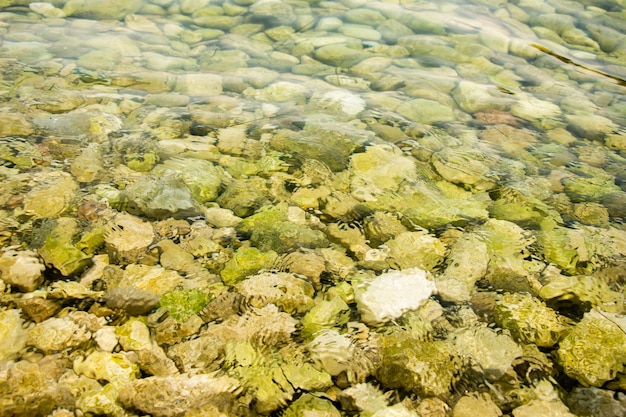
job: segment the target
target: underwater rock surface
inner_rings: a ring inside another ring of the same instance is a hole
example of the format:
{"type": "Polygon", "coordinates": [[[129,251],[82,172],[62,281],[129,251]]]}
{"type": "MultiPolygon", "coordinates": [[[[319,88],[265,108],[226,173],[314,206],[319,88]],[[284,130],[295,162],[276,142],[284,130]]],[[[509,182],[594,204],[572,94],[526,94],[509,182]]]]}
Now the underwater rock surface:
{"type": "Polygon", "coordinates": [[[110,0],[0,1],[0,416],[324,417],[563,416],[623,417],[626,406],[626,98],[626,5],[623,0],[457,0],[408,2],[349,0],[110,0]]]}

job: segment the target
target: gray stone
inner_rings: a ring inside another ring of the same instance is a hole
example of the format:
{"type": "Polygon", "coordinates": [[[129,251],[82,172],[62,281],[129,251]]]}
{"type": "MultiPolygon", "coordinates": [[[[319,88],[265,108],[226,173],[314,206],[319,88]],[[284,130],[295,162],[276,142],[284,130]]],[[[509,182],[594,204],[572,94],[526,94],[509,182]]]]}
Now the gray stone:
{"type": "Polygon", "coordinates": [[[415,99],[402,104],[396,109],[398,113],[416,122],[428,124],[447,122],[455,120],[453,109],[438,102],[432,100],[422,99],[415,99]]]}

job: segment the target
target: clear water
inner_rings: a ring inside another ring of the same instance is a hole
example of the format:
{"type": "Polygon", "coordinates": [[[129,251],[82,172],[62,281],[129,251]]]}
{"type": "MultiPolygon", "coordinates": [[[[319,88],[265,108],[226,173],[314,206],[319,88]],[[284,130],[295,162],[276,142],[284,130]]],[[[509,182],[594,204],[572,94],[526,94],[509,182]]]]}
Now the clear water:
{"type": "MultiPolygon", "coordinates": [[[[91,256],[109,254],[112,269],[123,275],[129,264],[166,267],[189,279],[182,287],[198,289],[213,298],[260,269],[302,272],[315,288],[317,302],[390,270],[419,267],[438,283],[451,278],[454,262],[473,262],[452,249],[465,236],[480,236],[486,243],[487,268],[460,293],[442,283],[433,299],[452,326],[464,327],[461,311],[472,311],[477,322],[503,328],[479,302],[509,293],[532,294],[574,325],[592,308],[608,314],[623,315],[626,244],[626,4],[620,0],[520,0],[344,2],[158,0],[127,2],[56,1],[52,4],[0,1],[0,243],[5,252],[33,250],[46,267],[37,286],[45,292],[54,282],[72,280],[82,283],[86,291],[107,291],[117,281],[91,265],[91,256]],[[126,211],[158,232],[134,254],[123,258],[106,228],[126,211]],[[68,245],[81,252],[75,264],[46,255],[46,240],[63,221],[70,221],[68,245]],[[236,223],[270,207],[290,207],[288,214],[273,221],[298,224],[298,228],[236,223]],[[178,243],[201,271],[165,261],[160,240],[178,243]],[[259,255],[250,267],[233,265],[236,254],[249,246],[273,254],[269,261],[259,255]],[[211,228],[210,250],[190,249],[189,229],[211,228]],[[289,263],[312,259],[323,260],[317,273],[289,263]],[[241,219],[219,220],[205,210],[223,208],[241,219]],[[398,234],[411,233],[429,244],[406,243],[398,234]],[[313,253],[318,257],[290,258],[292,253],[313,253]]],[[[124,323],[125,315],[92,307],[107,304],[98,296],[86,294],[62,298],[64,306],[106,317],[113,324],[124,323]]],[[[385,387],[397,391],[393,400],[439,396],[452,408],[460,396],[450,387],[450,395],[429,395],[410,385],[385,387]]],[[[567,392],[589,383],[561,362],[552,386],[567,392]]],[[[2,305],[13,310],[32,289],[7,280],[2,305]]],[[[353,375],[345,382],[340,371],[325,396],[337,400],[336,391],[362,381],[353,375]]],[[[520,405],[493,393],[505,391],[504,382],[487,390],[505,413],[520,405]]],[[[344,294],[352,309],[351,323],[361,321],[362,306],[344,294]]],[[[279,406],[256,407],[259,413],[282,411],[297,397],[291,396],[279,406]]],[[[394,332],[393,324],[367,323],[373,333],[394,332]]],[[[608,388],[624,391],[624,376],[612,374],[608,388]]],[[[67,346],[69,352],[87,352],[96,345],[92,342],[67,346]]],[[[324,326],[348,335],[346,323],[324,326]]],[[[438,339],[445,340],[453,331],[442,325],[438,339]]],[[[542,346],[543,353],[555,355],[559,345],[542,346]]],[[[145,289],[161,294],[173,290],[166,286],[145,289]]],[[[53,314],[25,318],[39,323],[53,314]]],[[[211,323],[185,337],[199,337],[211,323]]],[[[527,343],[509,327],[520,346],[527,343]]],[[[303,347],[309,340],[291,335],[303,347]]],[[[19,351],[5,359],[26,358],[19,351]]],[[[306,310],[292,313],[299,321],[306,310]]]]}

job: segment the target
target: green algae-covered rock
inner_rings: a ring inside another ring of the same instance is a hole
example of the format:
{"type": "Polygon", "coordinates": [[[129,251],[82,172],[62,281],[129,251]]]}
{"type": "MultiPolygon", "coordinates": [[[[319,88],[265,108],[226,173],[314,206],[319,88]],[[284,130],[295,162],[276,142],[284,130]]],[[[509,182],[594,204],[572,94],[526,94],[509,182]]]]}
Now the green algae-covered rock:
{"type": "Polygon", "coordinates": [[[245,397],[258,413],[268,414],[286,405],[294,395],[294,389],[285,376],[280,366],[283,360],[279,353],[258,348],[249,343],[232,341],[226,344],[224,348],[225,361],[224,366],[228,375],[240,381],[246,392],[245,397]]]}
{"type": "Polygon", "coordinates": [[[417,341],[405,332],[400,331],[382,338],[381,346],[382,364],[375,375],[385,388],[399,388],[412,391],[421,396],[432,396],[445,397],[449,393],[461,360],[450,345],[444,341],[417,341]]]}
{"type": "Polygon", "coordinates": [[[606,382],[615,378],[618,372],[623,372],[626,361],[626,334],[623,327],[623,320],[614,315],[597,311],[588,312],[568,335],[561,341],[556,356],[557,361],[567,375],[577,380],[585,386],[595,386],[600,387],[606,382]]]}
{"type": "Polygon", "coordinates": [[[153,171],[157,175],[164,175],[165,173],[172,172],[177,174],[185,185],[188,187],[191,194],[199,203],[203,203],[215,200],[217,198],[224,174],[222,170],[209,161],[193,158],[176,158],[167,159],[161,164],[157,165],[153,171]]]}
{"type": "Polygon", "coordinates": [[[310,309],[301,321],[302,329],[301,334],[303,338],[308,339],[314,337],[316,333],[323,329],[328,329],[342,326],[348,322],[350,318],[350,308],[341,297],[336,296],[328,300],[323,300],[310,309]]]}
{"type": "Polygon", "coordinates": [[[405,232],[386,242],[386,244],[389,249],[389,263],[401,269],[416,267],[426,270],[431,271],[437,266],[442,263],[447,252],[447,248],[439,239],[432,235],[420,232],[405,232]]]}
{"type": "Polygon", "coordinates": [[[533,343],[540,347],[551,347],[555,345],[567,331],[568,327],[564,319],[538,299],[529,294],[515,293],[509,293],[498,297],[496,301],[495,314],[495,319],[497,324],[504,329],[508,329],[515,338],[523,343],[533,343]]]}
{"type": "Polygon", "coordinates": [[[557,265],[558,267],[571,274],[582,273],[592,267],[592,264],[581,263],[581,255],[585,257],[586,248],[584,234],[578,229],[573,229],[560,226],[554,227],[536,232],[537,242],[541,245],[543,255],[547,261],[557,265]]]}
{"type": "Polygon", "coordinates": [[[479,364],[485,375],[488,379],[494,381],[500,379],[505,373],[511,369],[513,360],[523,355],[523,349],[505,332],[499,332],[490,328],[481,326],[481,327],[468,328],[462,329],[455,333],[453,337],[453,343],[460,355],[470,358],[479,364]]]}
{"type": "Polygon", "coordinates": [[[162,295],[159,302],[161,307],[166,309],[171,317],[180,322],[186,322],[190,317],[203,310],[203,309],[210,300],[210,295],[197,289],[176,289],[162,295]]]}
{"type": "Polygon", "coordinates": [[[47,265],[57,269],[64,276],[69,276],[77,274],[81,272],[92,263],[91,256],[80,250],[73,244],[74,234],[78,231],[77,224],[73,219],[67,218],[60,218],[55,226],[47,236],[42,247],[37,250],[39,254],[47,265]]]}
{"type": "Polygon", "coordinates": [[[341,413],[335,408],[332,402],[327,399],[317,397],[308,393],[303,395],[291,404],[283,413],[283,417],[340,417],[341,413]]]}
{"type": "Polygon", "coordinates": [[[268,187],[265,179],[254,176],[249,178],[236,180],[231,182],[223,193],[218,197],[217,202],[221,208],[232,210],[236,216],[243,217],[249,216],[261,207],[269,203],[268,187]]]}
{"type": "Polygon", "coordinates": [[[248,276],[256,274],[259,270],[271,267],[274,263],[278,256],[276,252],[272,251],[267,251],[263,252],[256,248],[252,247],[242,247],[235,252],[233,258],[227,262],[220,274],[225,285],[233,285],[242,280],[248,276]]]}
{"type": "Polygon", "coordinates": [[[328,246],[328,242],[323,232],[311,229],[306,223],[306,217],[301,209],[294,207],[290,207],[285,203],[281,203],[270,208],[265,209],[245,219],[236,227],[238,232],[249,234],[251,243],[263,251],[273,251],[281,253],[300,248],[315,248],[328,246]]]}
{"type": "Polygon", "coordinates": [[[144,176],[126,187],[122,192],[122,205],[130,213],[138,215],[142,214],[150,218],[183,217],[202,215],[203,209],[196,201],[181,176],[174,172],[167,172],[161,176],[144,176]]]}
{"type": "Polygon", "coordinates": [[[121,19],[130,14],[137,12],[141,7],[143,3],[141,0],[112,0],[104,2],[97,0],[69,0],[63,8],[64,13],[68,16],[78,17],[90,19],[121,19]]]}

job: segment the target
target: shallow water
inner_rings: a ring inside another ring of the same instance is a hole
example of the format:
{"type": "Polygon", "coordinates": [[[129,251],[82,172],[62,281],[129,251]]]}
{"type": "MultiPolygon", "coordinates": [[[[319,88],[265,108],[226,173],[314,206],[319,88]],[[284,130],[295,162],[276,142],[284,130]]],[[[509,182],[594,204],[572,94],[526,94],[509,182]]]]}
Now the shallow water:
{"type": "Polygon", "coordinates": [[[3,325],[0,329],[1,415],[265,415],[275,413],[298,416],[308,409],[331,415],[502,415],[619,415],[626,409],[624,282],[626,275],[626,4],[621,0],[492,0],[428,2],[193,0],[114,1],[76,0],[41,3],[0,0],[0,230],[3,325]],[[32,375],[45,375],[49,383],[39,386],[19,381],[32,375]]]}

